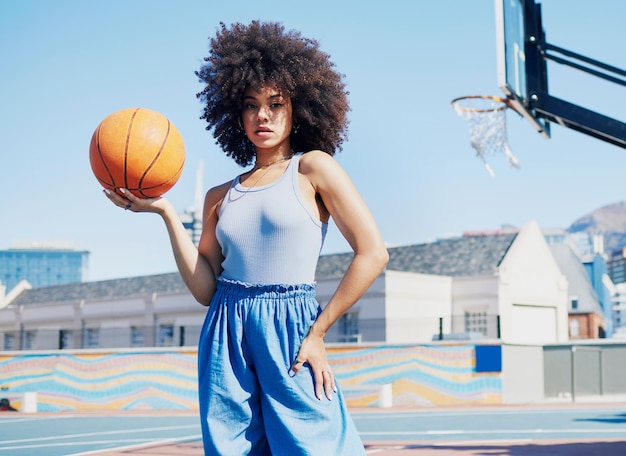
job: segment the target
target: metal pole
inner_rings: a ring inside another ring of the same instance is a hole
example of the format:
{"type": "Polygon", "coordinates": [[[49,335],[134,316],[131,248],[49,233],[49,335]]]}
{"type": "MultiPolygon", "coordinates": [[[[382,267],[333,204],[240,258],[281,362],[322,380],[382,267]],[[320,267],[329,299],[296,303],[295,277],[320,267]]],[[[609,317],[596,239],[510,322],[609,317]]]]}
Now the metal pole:
{"type": "Polygon", "coordinates": [[[501,339],[501,323],[500,316],[498,313],[497,318],[497,338],[500,339],[501,339]]]}
{"type": "Polygon", "coordinates": [[[572,345],[571,354],[571,392],[572,402],[575,402],[575,355],[576,347],[572,345]]]}
{"type": "Polygon", "coordinates": [[[603,381],[604,377],[603,372],[603,363],[604,351],[601,347],[600,351],[599,362],[599,379],[600,395],[603,396],[604,394],[604,388],[603,381]]]}

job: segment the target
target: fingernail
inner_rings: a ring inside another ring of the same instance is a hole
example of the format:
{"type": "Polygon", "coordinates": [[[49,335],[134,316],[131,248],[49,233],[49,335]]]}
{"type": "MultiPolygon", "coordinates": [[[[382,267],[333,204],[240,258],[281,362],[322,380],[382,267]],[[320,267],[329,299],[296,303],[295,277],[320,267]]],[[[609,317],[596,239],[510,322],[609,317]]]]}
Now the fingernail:
{"type": "Polygon", "coordinates": [[[294,377],[296,374],[296,372],[292,369],[290,369],[288,373],[290,377],[294,377]]]}
{"type": "Polygon", "coordinates": [[[126,189],[123,188],[119,188],[119,190],[121,193],[126,194],[126,189]]]}
{"type": "Polygon", "coordinates": [[[103,193],[106,193],[104,194],[109,195],[110,193],[111,192],[107,189],[103,189],[103,193]]]}

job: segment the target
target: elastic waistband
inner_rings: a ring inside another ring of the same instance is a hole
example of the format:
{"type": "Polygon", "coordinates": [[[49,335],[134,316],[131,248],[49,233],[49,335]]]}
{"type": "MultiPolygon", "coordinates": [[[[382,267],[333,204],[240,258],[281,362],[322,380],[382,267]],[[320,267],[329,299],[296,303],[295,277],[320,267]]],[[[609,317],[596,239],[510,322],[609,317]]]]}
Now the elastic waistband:
{"type": "Polygon", "coordinates": [[[276,294],[314,294],[316,287],[316,283],[310,284],[256,284],[233,280],[222,277],[218,277],[218,288],[226,291],[243,293],[251,295],[276,294]]]}

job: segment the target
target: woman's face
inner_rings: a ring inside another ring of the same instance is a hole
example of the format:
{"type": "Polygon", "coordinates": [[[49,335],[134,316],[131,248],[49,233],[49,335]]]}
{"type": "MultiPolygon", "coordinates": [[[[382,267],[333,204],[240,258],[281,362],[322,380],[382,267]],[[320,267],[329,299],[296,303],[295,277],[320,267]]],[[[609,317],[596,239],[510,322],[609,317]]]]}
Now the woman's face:
{"type": "Polygon", "coordinates": [[[245,132],[250,141],[258,148],[264,149],[279,148],[285,144],[289,149],[289,137],[292,126],[292,109],[291,100],[282,96],[281,91],[272,86],[266,86],[257,91],[249,87],[244,93],[242,108],[242,119],[245,132]]]}

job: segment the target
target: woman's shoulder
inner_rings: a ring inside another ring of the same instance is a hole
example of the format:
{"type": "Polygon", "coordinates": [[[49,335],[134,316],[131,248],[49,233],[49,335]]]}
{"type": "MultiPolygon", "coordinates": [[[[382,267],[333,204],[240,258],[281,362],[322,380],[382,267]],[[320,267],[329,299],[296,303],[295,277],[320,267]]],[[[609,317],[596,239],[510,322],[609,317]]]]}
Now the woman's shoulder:
{"type": "Polygon", "coordinates": [[[299,164],[299,169],[301,173],[306,174],[313,172],[323,171],[327,166],[338,166],[336,160],[329,154],[321,150],[313,150],[301,153],[299,164]]]}
{"type": "Polygon", "coordinates": [[[213,187],[208,190],[205,197],[205,201],[212,205],[219,202],[224,199],[228,191],[231,187],[235,179],[232,179],[219,185],[213,187]]]}
{"type": "Polygon", "coordinates": [[[338,188],[349,180],[346,172],[333,156],[321,150],[313,150],[303,154],[300,159],[299,169],[299,173],[306,177],[311,183],[316,190],[324,189],[338,188]]]}

